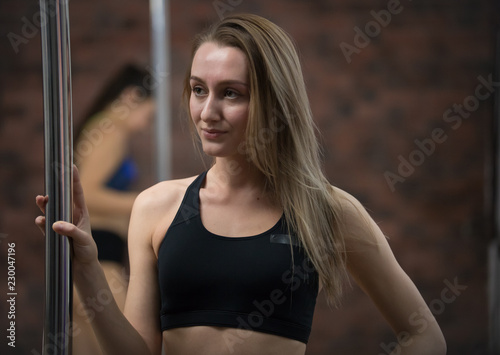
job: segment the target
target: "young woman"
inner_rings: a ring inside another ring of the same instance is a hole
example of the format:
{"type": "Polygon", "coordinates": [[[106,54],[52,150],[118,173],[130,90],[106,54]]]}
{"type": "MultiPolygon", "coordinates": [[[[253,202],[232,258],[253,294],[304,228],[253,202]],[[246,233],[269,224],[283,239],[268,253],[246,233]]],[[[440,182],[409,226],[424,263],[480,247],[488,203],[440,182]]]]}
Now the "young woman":
{"type": "MultiPolygon", "coordinates": [[[[112,302],[94,317],[92,325],[106,354],[160,354],[162,345],[167,355],[190,354],[265,354],[305,355],[317,295],[322,289],[333,305],[338,303],[346,269],[378,307],[400,340],[399,354],[445,354],[446,345],[438,325],[430,312],[424,326],[413,319],[413,313],[425,314],[428,308],[414,285],[397,263],[382,232],[355,198],[328,183],[321,170],[314,127],[298,58],[290,38],[276,24],[255,15],[234,15],[224,19],[196,38],[193,48],[191,66],[186,77],[184,96],[194,131],[205,153],[214,158],[214,163],[208,171],[191,178],[162,182],[141,193],[135,201],[129,228],[130,280],[124,314],[112,302]]],[[[74,280],[82,299],[109,288],[97,259],[78,173],[75,168],[74,199],[74,224],[55,222],[53,230],[74,240],[74,280]]],[[[37,203],[43,211],[47,198],[38,195],[37,203]]],[[[35,222],[43,228],[45,219],[41,216],[35,222]]]]}
{"type": "MultiPolygon", "coordinates": [[[[85,190],[91,225],[91,233],[98,250],[98,258],[108,282],[112,285],[111,291],[120,309],[124,308],[128,281],[127,276],[127,231],[133,203],[139,193],[130,189],[137,176],[137,167],[129,155],[129,144],[134,134],[148,128],[153,112],[154,106],[149,85],[149,74],[134,65],[126,65],[117,72],[106,85],[87,114],[76,135],[75,146],[75,159],[80,171],[82,185],[85,190]]],[[[76,295],[74,302],[73,318],[74,322],[73,355],[100,354],[99,347],[89,322],[83,301],[76,295]]]]}

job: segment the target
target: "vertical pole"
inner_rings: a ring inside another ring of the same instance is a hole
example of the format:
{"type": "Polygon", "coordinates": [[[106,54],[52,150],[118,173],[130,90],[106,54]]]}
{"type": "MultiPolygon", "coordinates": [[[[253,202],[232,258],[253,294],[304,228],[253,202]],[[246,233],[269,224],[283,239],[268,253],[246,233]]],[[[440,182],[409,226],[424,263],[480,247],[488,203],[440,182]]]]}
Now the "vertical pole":
{"type": "MultiPolygon", "coordinates": [[[[489,278],[488,292],[489,294],[489,347],[490,354],[500,354],[500,256],[500,91],[497,89],[494,94],[493,135],[492,139],[493,143],[492,164],[492,187],[493,193],[488,197],[493,196],[492,208],[493,226],[493,238],[489,246],[488,260],[489,278]]],[[[495,65],[493,77],[493,82],[498,82],[500,79],[500,30],[496,32],[495,65]]]]}
{"type": "Polygon", "coordinates": [[[170,68],[170,37],[167,24],[169,17],[169,7],[168,0],[150,0],[150,8],[152,39],[152,59],[153,71],[158,76],[154,82],[154,87],[156,106],[157,107],[155,124],[156,144],[156,174],[158,182],[171,178],[171,137],[170,114],[170,82],[169,78],[170,68]],[[168,72],[168,77],[163,75],[168,72]]]}
{"type": "Polygon", "coordinates": [[[50,197],[46,209],[46,235],[45,274],[46,280],[43,345],[42,354],[47,355],[70,355],[72,351],[71,326],[72,314],[72,284],[71,245],[67,237],[56,234],[51,227],[54,222],[60,220],[72,222],[72,121],[70,55],[68,0],[39,0],[42,18],[41,28],[43,76],[44,118],[45,160],[45,193],[50,197]]]}

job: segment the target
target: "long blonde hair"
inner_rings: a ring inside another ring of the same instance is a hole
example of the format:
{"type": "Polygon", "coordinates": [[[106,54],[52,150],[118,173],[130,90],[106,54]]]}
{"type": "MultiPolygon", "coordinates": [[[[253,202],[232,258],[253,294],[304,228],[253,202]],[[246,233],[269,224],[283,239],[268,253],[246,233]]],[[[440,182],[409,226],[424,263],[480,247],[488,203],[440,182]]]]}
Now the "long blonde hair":
{"type": "MultiPolygon", "coordinates": [[[[250,92],[249,117],[246,133],[246,140],[240,147],[241,152],[247,155],[249,160],[265,175],[267,186],[282,207],[290,229],[295,231],[303,247],[318,273],[319,277],[330,303],[338,304],[342,290],[343,277],[345,273],[344,236],[340,215],[341,206],[338,198],[321,170],[320,149],[316,135],[316,127],[313,120],[303,78],[299,59],[292,40],[281,28],[268,20],[258,16],[249,14],[240,14],[227,17],[196,37],[192,49],[192,58],[203,43],[212,42],[220,45],[239,48],[247,57],[249,70],[250,92]]],[[[189,99],[191,92],[189,80],[191,74],[189,68],[185,80],[183,97],[186,108],[189,113],[189,99]]]]}

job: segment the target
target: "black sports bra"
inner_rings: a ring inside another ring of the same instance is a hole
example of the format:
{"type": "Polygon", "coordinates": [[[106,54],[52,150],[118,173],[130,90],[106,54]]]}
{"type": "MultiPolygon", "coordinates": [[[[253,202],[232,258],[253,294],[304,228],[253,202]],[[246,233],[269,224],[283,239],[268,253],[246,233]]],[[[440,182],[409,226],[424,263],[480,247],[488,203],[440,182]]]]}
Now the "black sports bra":
{"type": "Polygon", "coordinates": [[[174,328],[204,325],[245,329],[278,335],[307,343],[310,333],[318,289],[318,275],[302,248],[298,246],[297,238],[288,236],[285,222],[283,217],[269,230],[258,235],[245,237],[225,237],[216,235],[208,231],[202,224],[199,207],[199,190],[206,175],[205,171],[188,187],[180,207],[160,246],[158,256],[159,283],[161,295],[161,327],[162,331],[174,328]],[[292,246],[294,258],[292,263],[290,242],[292,246]]]}

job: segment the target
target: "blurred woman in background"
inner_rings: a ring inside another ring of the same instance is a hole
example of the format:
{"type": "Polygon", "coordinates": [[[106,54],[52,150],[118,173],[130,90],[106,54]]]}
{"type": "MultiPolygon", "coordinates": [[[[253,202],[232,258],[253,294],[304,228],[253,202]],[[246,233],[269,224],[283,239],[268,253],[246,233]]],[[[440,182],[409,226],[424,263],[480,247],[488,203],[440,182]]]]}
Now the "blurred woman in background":
{"type": "MultiPolygon", "coordinates": [[[[129,143],[132,135],[146,129],[155,108],[151,95],[150,74],[132,65],[128,65],[123,68],[111,79],[89,111],[77,132],[75,142],[75,161],[80,170],[82,184],[85,189],[93,237],[98,247],[98,257],[119,308],[123,310],[128,282],[127,232],[132,206],[138,192],[130,190],[138,172],[136,165],[129,155],[129,143]]],[[[74,310],[74,354],[99,354],[100,350],[89,322],[93,316],[91,312],[85,311],[85,305],[98,312],[102,306],[98,304],[107,298],[81,300],[75,291],[74,310]]]]}

